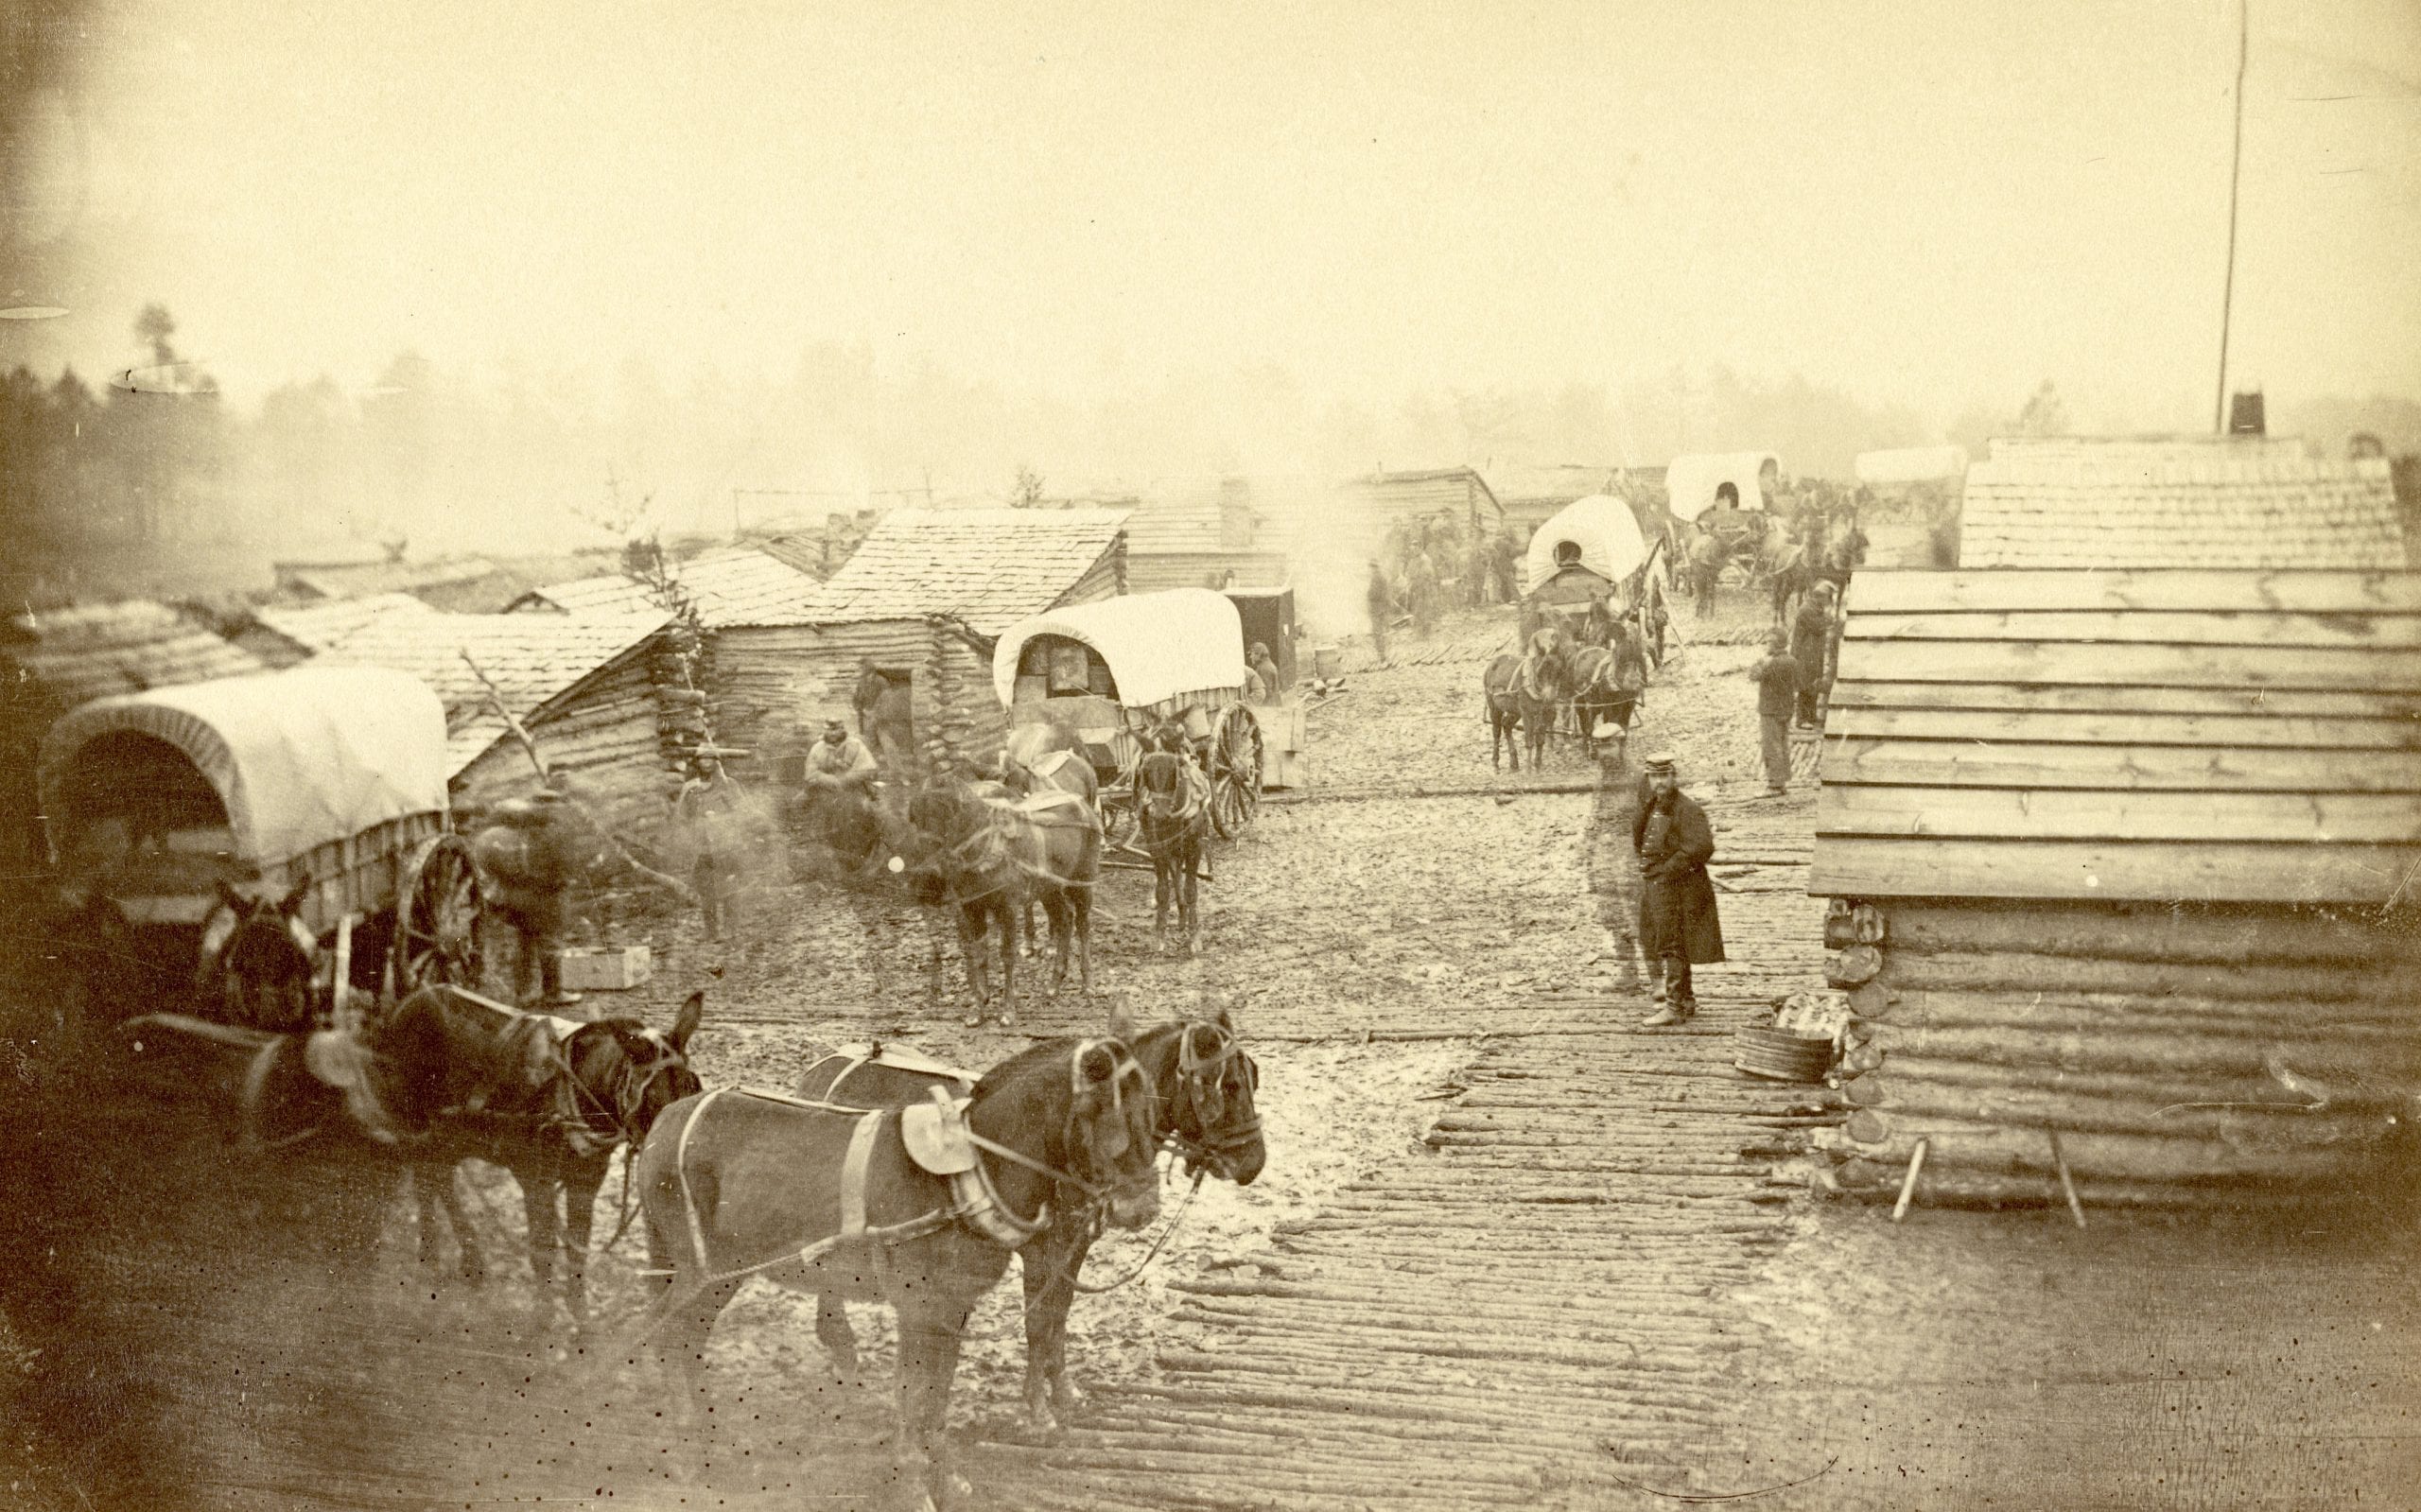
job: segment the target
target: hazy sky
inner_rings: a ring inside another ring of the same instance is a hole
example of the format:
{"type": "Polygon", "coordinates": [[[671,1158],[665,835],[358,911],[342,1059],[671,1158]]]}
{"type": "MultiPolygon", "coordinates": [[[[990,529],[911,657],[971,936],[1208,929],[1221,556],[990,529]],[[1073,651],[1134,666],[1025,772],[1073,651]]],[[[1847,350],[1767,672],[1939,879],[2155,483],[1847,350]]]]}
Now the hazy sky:
{"type": "MultiPolygon", "coordinates": [[[[1315,394],[1387,405],[1413,387],[1605,380],[1714,363],[1812,377],[1937,414],[2056,377],[2076,411],[2180,426],[2208,424],[2225,226],[2234,9],[2214,0],[1863,3],[1097,5],[845,5],[439,0],[380,4],[165,0],[107,6],[82,23],[72,86],[28,101],[12,216],[16,301],[73,306],[69,320],[0,328],[0,361],[70,354],[88,369],[123,364],[134,305],[155,297],[238,396],[323,370],[358,388],[407,344],[451,367],[593,365],[601,381],[636,352],[678,382],[703,363],[780,374],[812,339],[865,340],[887,370],[923,361],[1084,400],[1170,373],[1280,363],[1315,394]],[[44,269],[43,249],[77,248],[73,269],[44,269]]],[[[2280,391],[2421,391],[2421,11],[2411,0],[2254,1],[2234,371],[2280,391]]]]}

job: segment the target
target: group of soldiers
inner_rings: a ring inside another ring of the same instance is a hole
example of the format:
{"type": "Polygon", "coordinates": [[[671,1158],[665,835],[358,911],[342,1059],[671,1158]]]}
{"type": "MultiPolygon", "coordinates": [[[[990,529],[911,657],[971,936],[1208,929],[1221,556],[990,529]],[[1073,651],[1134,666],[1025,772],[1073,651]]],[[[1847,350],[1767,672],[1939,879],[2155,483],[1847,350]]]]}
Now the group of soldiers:
{"type": "Polygon", "coordinates": [[[1426,634],[1443,609],[1457,604],[1474,608],[1515,601],[1520,596],[1521,544],[1510,530],[1489,531],[1452,515],[1438,514],[1400,522],[1391,529],[1380,555],[1369,559],[1367,600],[1374,650],[1385,660],[1387,631],[1407,613],[1420,631],[1426,634]]]}

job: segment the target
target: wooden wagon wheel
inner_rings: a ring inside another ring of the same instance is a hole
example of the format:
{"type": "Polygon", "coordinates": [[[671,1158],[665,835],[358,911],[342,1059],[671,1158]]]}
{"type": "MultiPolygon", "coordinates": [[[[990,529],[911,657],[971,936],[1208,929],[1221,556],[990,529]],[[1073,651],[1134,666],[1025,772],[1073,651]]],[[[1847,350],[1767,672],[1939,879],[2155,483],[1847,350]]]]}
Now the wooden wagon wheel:
{"type": "Polygon", "coordinates": [[[451,833],[432,837],[413,855],[397,905],[398,914],[394,944],[395,989],[398,998],[435,982],[478,988],[484,965],[478,924],[486,901],[486,885],[465,839],[451,833]]]}
{"type": "Polygon", "coordinates": [[[1233,704],[1225,712],[1214,733],[1210,746],[1211,818],[1214,829],[1222,839],[1235,839],[1258,811],[1264,771],[1263,740],[1256,720],[1244,704],[1233,704]]]}
{"type": "Polygon", "coordinates": [[[1141,741],[1132,731],[1122,729],[1112,735],[1106,746],[1116,765],[1116,775],[1099,790],[1099,808],[1106,843],[1109,849],[1134,849],[1140,837],[1140,800],[1137,795],[1141,763],[1143,753],[1141,741]]]}

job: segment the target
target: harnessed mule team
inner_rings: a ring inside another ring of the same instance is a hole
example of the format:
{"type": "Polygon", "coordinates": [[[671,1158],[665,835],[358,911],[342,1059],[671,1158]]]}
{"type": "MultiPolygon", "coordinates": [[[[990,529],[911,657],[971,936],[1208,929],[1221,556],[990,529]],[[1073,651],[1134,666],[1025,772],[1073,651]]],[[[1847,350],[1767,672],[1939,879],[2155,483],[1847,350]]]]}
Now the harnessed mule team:
{"type": "Polygon", "coordinates": [[[694,1427],[705,1341],[723,1309],[751,1276],[819,1296],[817,1333],[844,1375],[856,1374],[856,1348],[841,1298],[890,1302],[900,1319],[895,1463],[920,1506],[968,1493],[944,1459],[947,1399],[968,1314],[1021,1255],[1029,1359],[1025,1400],[1036,1426],[1049,1432],[1079,1403],[1066,1372],[1065,1322],[1085,1258],[1106,1227],[1141,1228],[1159,1215],[1158,1155],[1168,1149],[1193,1173],[1250,1184],[1266,1160],[1255,1099],[1259,1073],[1230,1017],[1164,1023],[1140,1033],[1116,1018],[1106,1036],[1046,1040],[976,1076],[915,1054],[879,1047],[821,1054],[789,1092],[704,1087],[688,1061],[705,998],[693,993],[668,1034],[629,1018],[578,1024],[504,1007],[453,986],[432,986],[355,1027],[276,1036],[152,1015],[127,1021],[126,1034],[241,1043],[252,1058],[242,1078],[241,1138],[261,1151],[314,1137],[363,1136],[409,1167],[419,1211],[419,1261],[439,1263],[438,1212],[456,1231],[462,1277],[477,1284],[485,1266],[456,1187],[456,1165],[474,1156],[508,1170],[523,1190],[537,1293],[544,1305],[561,1264],[566,1304],[583,1331],[593,1209],[614,1151],[626,1152],[622,1211],[608,1247],[640,1216],[660,1295],[639,1335],[682,1382],[678,1411],[694,1427]]]}
{"type": "MultiPolygon", "coordinates": [[[[974,1027],[990,1009],[1003,1026],[1017,1024],[1019,946],[1036,940],[1035,909],[1047,916],[1052,956],[1048,991],[1054,997],[1065,988],[1072,966],[1087,996],[1094,990],[1091,944],[1093,895],[1110,846],[1098,775],[1082,754],[1048,745],[1047,732],[1026,725],[1012,733],[996,776],[931,775],[905,792],[880,783],[826,799],[818,834],[844,874],[873,889],[897,889],[927,909],[946,910],[953,919],[972,1001],[963,1022],[974,1027]]],[[[1155,936],[1165,944],[1174,912],[1179,947],[1190,955],[1200,947],[1199,880],[1211,875],[1212,784],[1177,726],[1172,734],[1153,731],[1137,767],[1133,808],[1136,841],[1155,873],[1155,936]]]]}
{"type": "Polygon", "coordinates": [[[1626,748],[1631,722],[1648,681],[1648,657],[1636,631],[1626,619],[1613,621],[1603,644],[1574,637],[1559,626],[1546,625],[1531,633],[1521,652],[1497,655],[1483,671],[1484,711],[1491,735],[1491,766],[1502,768],[1507,756],[1516,773],[1525,748],[1535,768],[1542,768],[1550,739],[1570,729],[1589,760],[1596,759],[1600,729],[1610,723],[1617,754],[1626,748]]]}

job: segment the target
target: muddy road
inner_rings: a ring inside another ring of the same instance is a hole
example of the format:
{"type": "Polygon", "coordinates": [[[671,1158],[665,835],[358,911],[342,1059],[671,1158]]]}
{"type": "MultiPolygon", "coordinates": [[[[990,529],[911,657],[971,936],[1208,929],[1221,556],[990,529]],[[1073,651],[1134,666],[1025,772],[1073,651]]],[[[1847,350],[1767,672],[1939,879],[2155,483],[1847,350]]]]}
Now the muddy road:
{"type": "MultiPolygon", "coordinates": [[[[1701,1017],[1681,1030],[1646,1031],[1630,937],[1629,767],[1558,753],[1545,773],[1491,771],[1479,707],[1479,669],[1511,635],[1510,617],[1457,618],[1313,713],[1313,788],[1273,799],[1243,840],[1218,849],[1199,956],[1166,951],[1151,934],[1149,875],[1114,871],[1097,907],[1098,997],[1031,1000],[1018,1031],[961,1026],[954,971],[936,1000],[918,917],[808,881],[768,880],[749,900],[741,938],[708,946],[688,917],[624,924],[657,948],[654,982],[591,1001],[664,1021],[693,984],[710,993],[697,1060],[709,1084],[786,1085],[812,1044],[880,1035],[978,1068],[1043,1034],[1228,1008],[1259,1056],[1270,1166],[1252,1189],[1207,1182],[1160,1258],[1131,1285],[1077,1303],[1069,1354],[1090,1408],[1049,1443],[1025,1433],[1016,1286],[979,1311],[951,1406],[984,1507],[1643,1507],[1755,1490],[1760,1507],[2406,1505],[2417,1476],[2410,1203],[2362,1200],[2296,1222],[2093,1216],[2080,1234],[2062,1212],[1886,1214],[1808,1195],[1808,1131],[1840,1116],[1826,1089],[1750,1082],[1731,1069],[1731,1036],[1820,972],[1820,907],[1804,896],[1813,795],[1762,799],[1748,666],[1755,610],[1741,600],[1670,662],[1629,750],[1669,744],[1715,822],[1729,965],[1700,973],[1701,1017]]],[[[10,1141],[31,1213],[0,1253],[22,1297],[0,1373],[11,1422],[0,1480],[26,1506],[842,1508],[886,1504],[891,1329],[880,1309],[855,1308],[865,1378],[840,1380],[813,1341],[811,1305],[768,1287],[742,1292],[709,1346],[712,1432],[684,1438],[662,1416],[663,1385],[626,1347],[648,1294],[635,1235],[593,1263],[601,1329],[579,1343],[531,1303],[518,1200],[499,1176],[479,1181],[472,1207],[497,1274],[480,1290],[415,1265],[413,1225],[394,1173],[361,1150],[305,1149],[273,1169],[234,1158],[204,1112],[70,1093],[12,1104],[10,1141]]],[[[1142,1257],[1149,1236],[1105,1240],[1087,1275],[1122,1276],[1142,1257]]],[[[599,1205],[601,1241],[615,1222],[612,1180],[599,1205]]]]}

